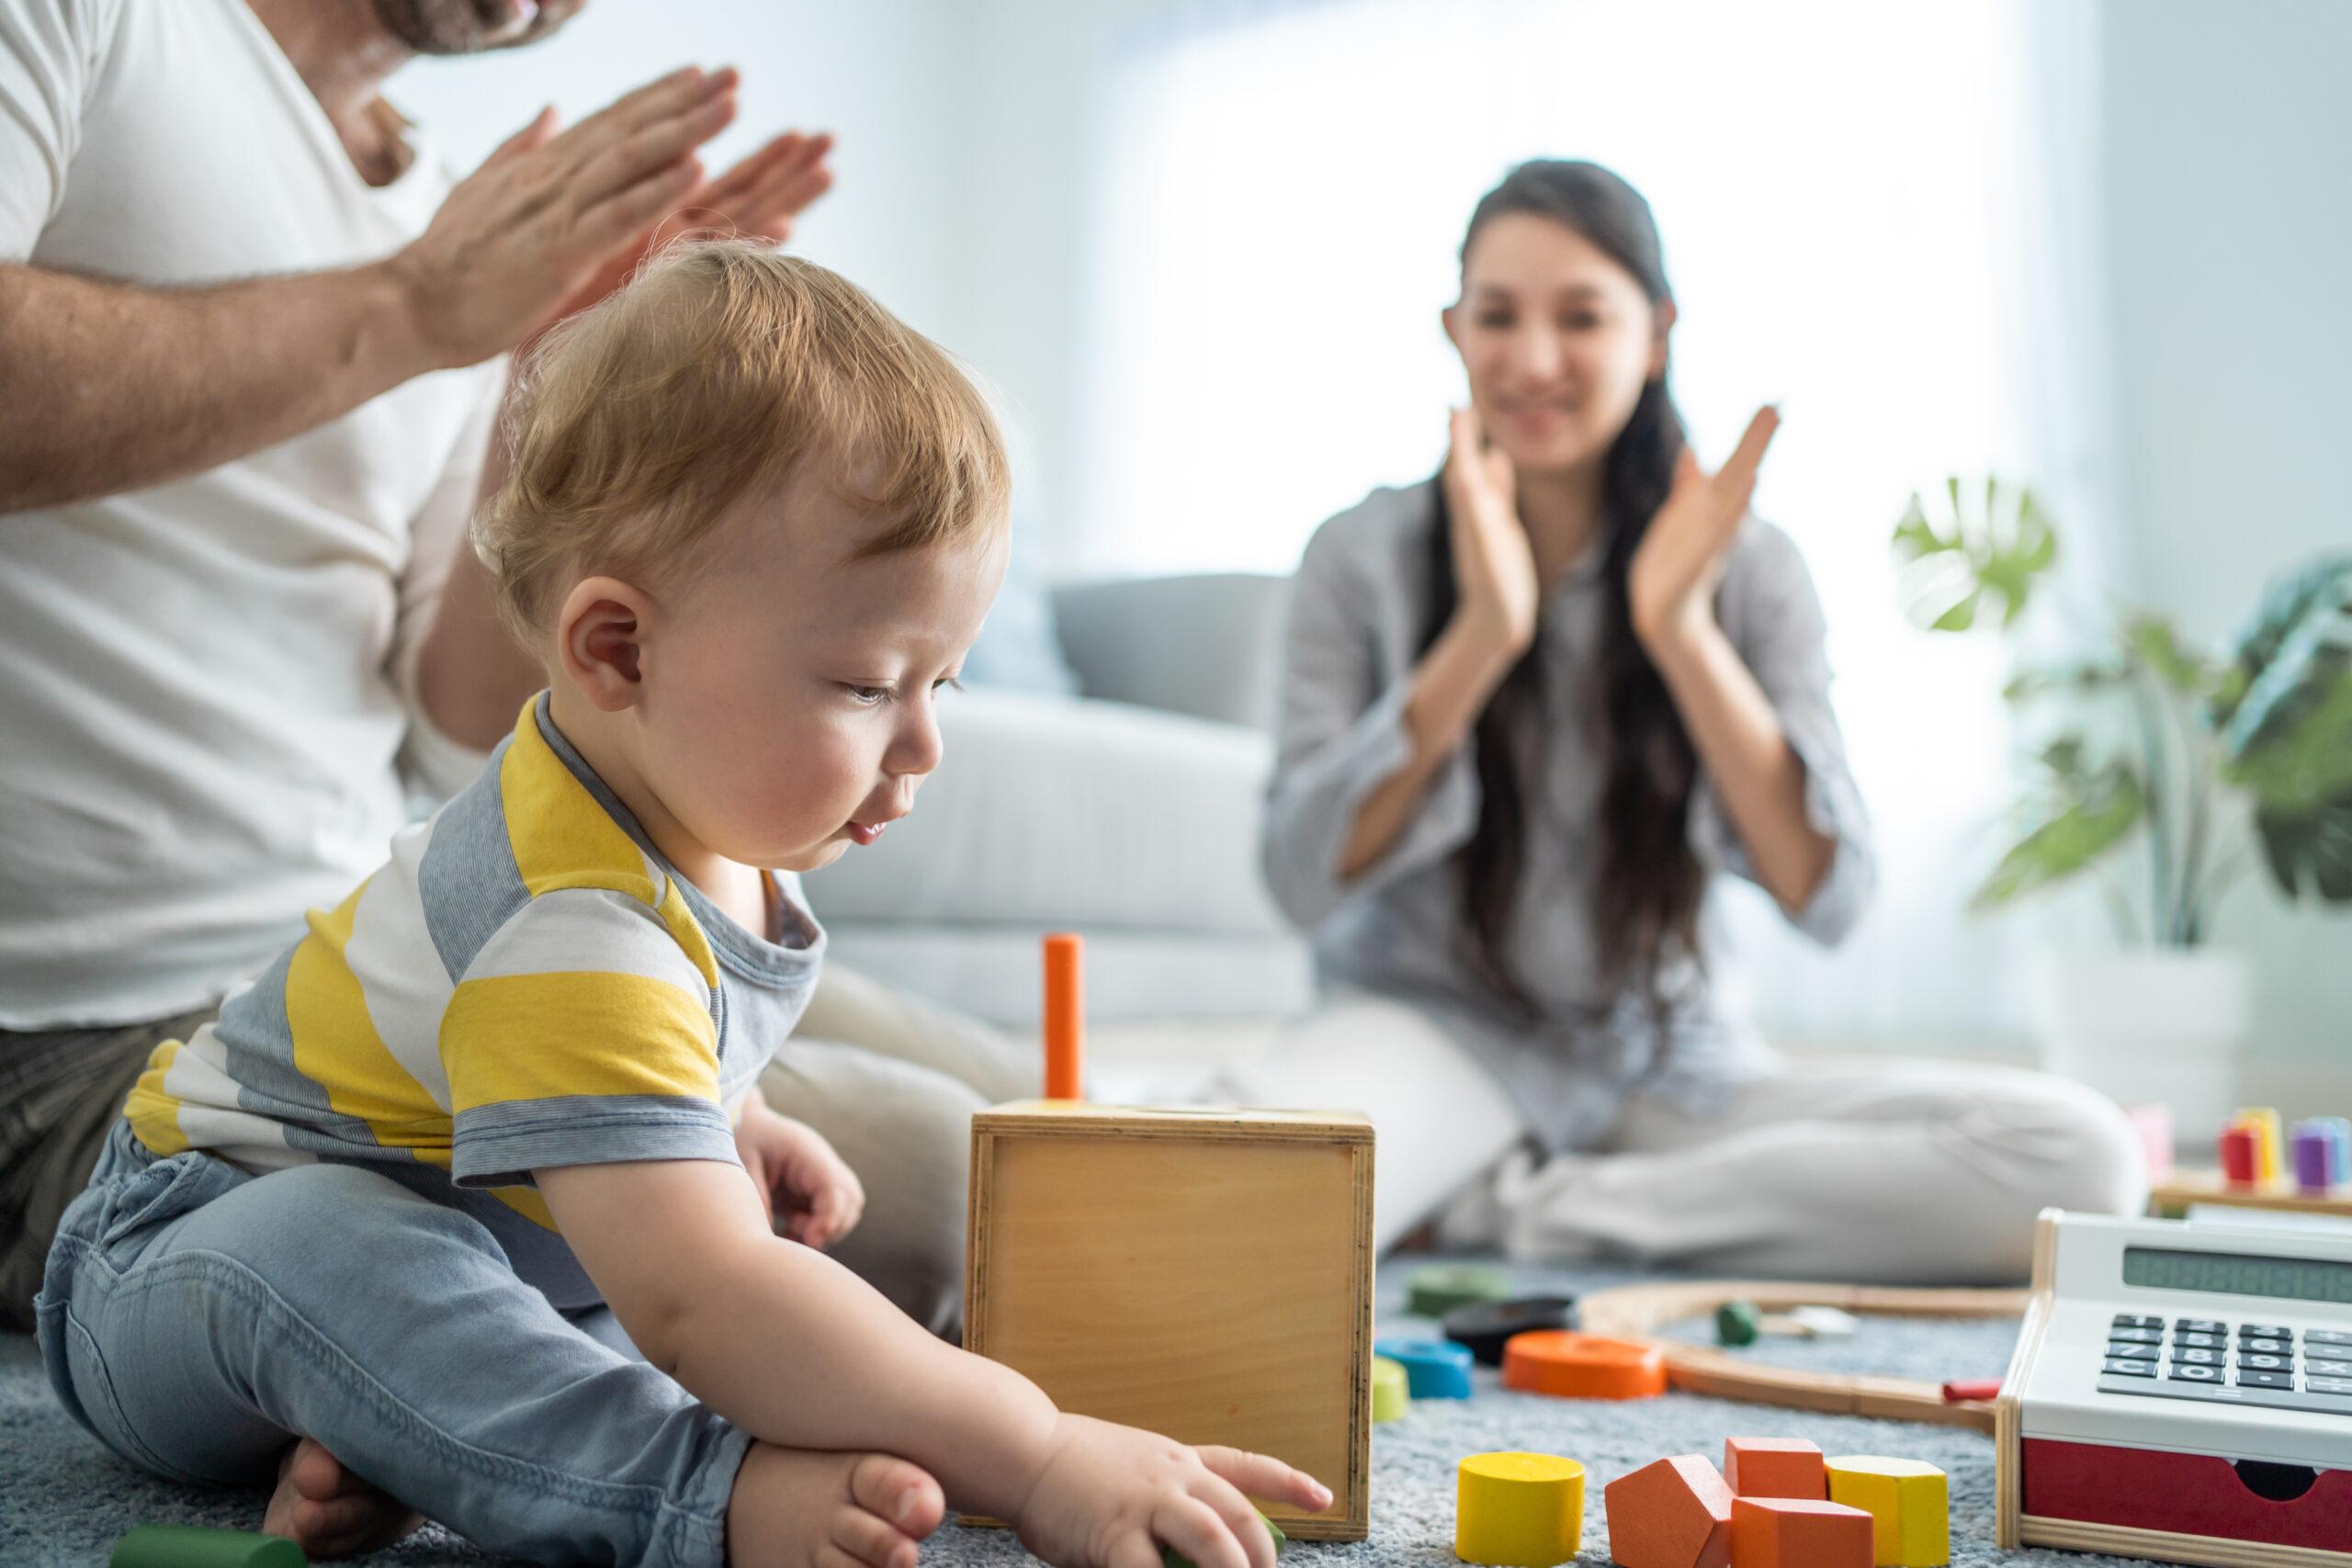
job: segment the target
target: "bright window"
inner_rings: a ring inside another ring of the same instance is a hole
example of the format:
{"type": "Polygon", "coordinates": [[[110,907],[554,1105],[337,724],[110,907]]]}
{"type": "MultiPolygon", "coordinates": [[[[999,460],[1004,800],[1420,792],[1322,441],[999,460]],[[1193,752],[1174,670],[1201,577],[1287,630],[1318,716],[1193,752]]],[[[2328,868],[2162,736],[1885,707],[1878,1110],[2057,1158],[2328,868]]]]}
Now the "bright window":
{"type": "Polygon", "coordinates": [[[1374,487],[1424,479],[1441,459],[1445,408],[1464,394],[1436,314],[1454,295],[1460,231],[1476,197],[1516,161],[1536,155],[1593,158],[1624,174],[1653,203],[1678,298],[1674,385],[1703,460],[1719,460],[1760,400],[1780,400],[1786,424],[1766,467],[1757,508],[1795,536],[1826,604],[1840,713],[1878,826],[1884,871],[1878,908],[1852,945],[1823,956],[1781,930],[1759,897],[1725,901],[1761,1017],[1781,1034],[1943,1044],[2019,1032],[2016,927],[1966,921],[1958,909],[2008,775],[1996,646],[1923,638],[1897,613],[1886,535],[1908,491],[1950,472],[2030,470],[2022,308],[2031,123],[2020,13],[2003,4],[1888,4],[1883,0],[1334,0],[1307,7],[1222,7],[1215,24],[1163,21],[1124,40],[1111,86],[1087,304],[1078,566],[1094,572],[1290,569],[1314,526],[1374,487]]]}

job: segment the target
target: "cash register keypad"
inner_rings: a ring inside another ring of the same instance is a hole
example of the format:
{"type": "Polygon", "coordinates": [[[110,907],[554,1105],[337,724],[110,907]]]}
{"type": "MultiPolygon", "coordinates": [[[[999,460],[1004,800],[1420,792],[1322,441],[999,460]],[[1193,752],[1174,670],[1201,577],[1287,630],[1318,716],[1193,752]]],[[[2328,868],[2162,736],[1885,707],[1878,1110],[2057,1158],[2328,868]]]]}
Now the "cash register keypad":
{"type": "Polygon", "coordinates": [[[2119,1314],[2112,1319],[2100,1373],[2101,1390],[2352,1415],[2352,1331],[2297,1330],[2274,1323],[2233,1325],[2213,1319],[2119,1314]]]}

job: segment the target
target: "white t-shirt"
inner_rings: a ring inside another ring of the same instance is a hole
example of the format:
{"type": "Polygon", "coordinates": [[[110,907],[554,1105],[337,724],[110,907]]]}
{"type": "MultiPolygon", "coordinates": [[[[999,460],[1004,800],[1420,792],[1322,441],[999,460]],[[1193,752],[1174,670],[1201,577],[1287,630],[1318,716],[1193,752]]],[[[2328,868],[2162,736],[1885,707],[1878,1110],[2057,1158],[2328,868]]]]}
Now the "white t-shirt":
{"type": "MultiPolygon", "coordinates": [[[[90,502],[0,515],[0,1029],[135,1022],[208,1004],[299,937],[305,909],[334,906],[382,861],[406,815],[404,778],[438,794],[460,787],[480,758],[417,720],[413,660],[469,512],[501,380],[495,365],[420,377],[325,425],[190,479],[90,502]]],[[[428,146],[390,186],[365,184],[321,107],[243,0],[0,0],[0,260],[164,287],[347,265],[386,255],[424,230],[452,182],[428,146]]],[[[227,365],[246,348],[226,341],[209,348],[227,365]]],[[[40,410],[8,406],[0,418],[40,418],[40,410]]]]}

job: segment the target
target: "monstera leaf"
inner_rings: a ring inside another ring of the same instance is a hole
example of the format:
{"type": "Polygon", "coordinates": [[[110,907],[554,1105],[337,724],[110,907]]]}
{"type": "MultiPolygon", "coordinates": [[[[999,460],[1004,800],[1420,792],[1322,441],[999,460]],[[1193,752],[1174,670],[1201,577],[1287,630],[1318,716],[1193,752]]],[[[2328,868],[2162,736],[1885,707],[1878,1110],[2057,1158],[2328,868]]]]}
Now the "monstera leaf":
{"type": "Polygon", "coordinates": [[[2265,858],[2279,887],[2292,898],[2308,890],[2331,902],[2352,901],[2352,556],[2318,561],[2275,584],[2238,641],[2230,684],[2216,698],[2227,776],[2254,794],[2265,858]]]}
{"type": "Polygon", "coordinates": [[[2324,901],[2335,903],[2352,902],[2352,797],[2344,798],[2301,815],[2276,814],[2266,809],[2257,811],[2256,824],[2267,863],[2280,888],[2291,897],[2299,897],[2307,889],[2324,901]]]}
{"type": "Polygon", "coordinates": [[[2071,737],[2051,744],[2041,758],[2049,776],[2052,807],[2042,821],[2009,850],[1971,899],[1971,910],[1986,910],[2081,873],[2129,834],[2146,816],[2146,795],[2137,775],[2121,762],[2093,766],[2080,739],[2071,737]]]}
{"type": "Polygon", "coordinates": [[[2126,618],[2120,634],[2128,657],[2177,694],[2195,699],[2205,699],[2212,693],[2218,682],[2206,659],[2185,646],[2169,619],[2149,613],[2135,613],[2126,618]]]}
{"type": "Polygon", "coordinates": [[[1931,630],[1963,631],[1972,627],[1987,603],[2000,610],[2000,626],[2008,626],[2023,613],[2036,581],[2056,559],[2056,534],[2030,488],[2007,487],[1988,476],[1980,497],[1953,476],[1945,482],[1941,517],[1931,519],[1919,493],[1914,492],[1894,530],[1892,542],[1898,560],[1905,610],[1915,625],[1931,630]]]}
{"type": "Polygon", "coordinates": [[[2352,556],[2323,557],[2272,581],[2252,616],[2238,635],[2233,663],[2239,677],[2231,694],[2215,709],[2216,723],[2227,723],[2254,680],[2276,662],[2281,648],[2311,615],[2332,608],[2340,611],[2352,592],[2352,556]]]}

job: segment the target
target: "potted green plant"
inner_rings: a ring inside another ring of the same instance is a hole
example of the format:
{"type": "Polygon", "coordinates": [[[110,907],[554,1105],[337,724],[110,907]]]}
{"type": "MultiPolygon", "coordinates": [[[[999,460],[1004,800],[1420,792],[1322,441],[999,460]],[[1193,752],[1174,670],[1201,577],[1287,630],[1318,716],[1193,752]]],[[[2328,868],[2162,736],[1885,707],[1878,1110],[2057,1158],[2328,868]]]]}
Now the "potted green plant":
{"type": "MultiPolygon", "coordinates": [[[[2087,636],[2077,607],[2068,642],[2094,649],[2087,657],[2026,667],[2005,688],[2028,743],[2028,782],[2011,814],[2012,838],[1971,899],[1984,911],[2086,877],[2096,880],[2120,939],[2117,952],[2049,953],[2033,986],[2048,1066],[2128,1100],[2166,1100],[2185,1131],[2199,1136],[2234,1103],[2236,1058],[2253,1021],[2246,957],[2210,942],[2214,914],[2223,896],[2259,867],[2287,899],[2352,903],[2352,555],[2328,555],[2291,570],[2274,581],[2221,657],[2190,646],[2165,617],[2125,605],[2101,614],[2087,636]]],[[[1930,505],[1915,492],[1893,532],[1906,613],[1917,626],[1942,633],[2027,626],[2029,608],[2051,600],[2059,534],[2030,488],[1952,478],[1930,505]]]]}

